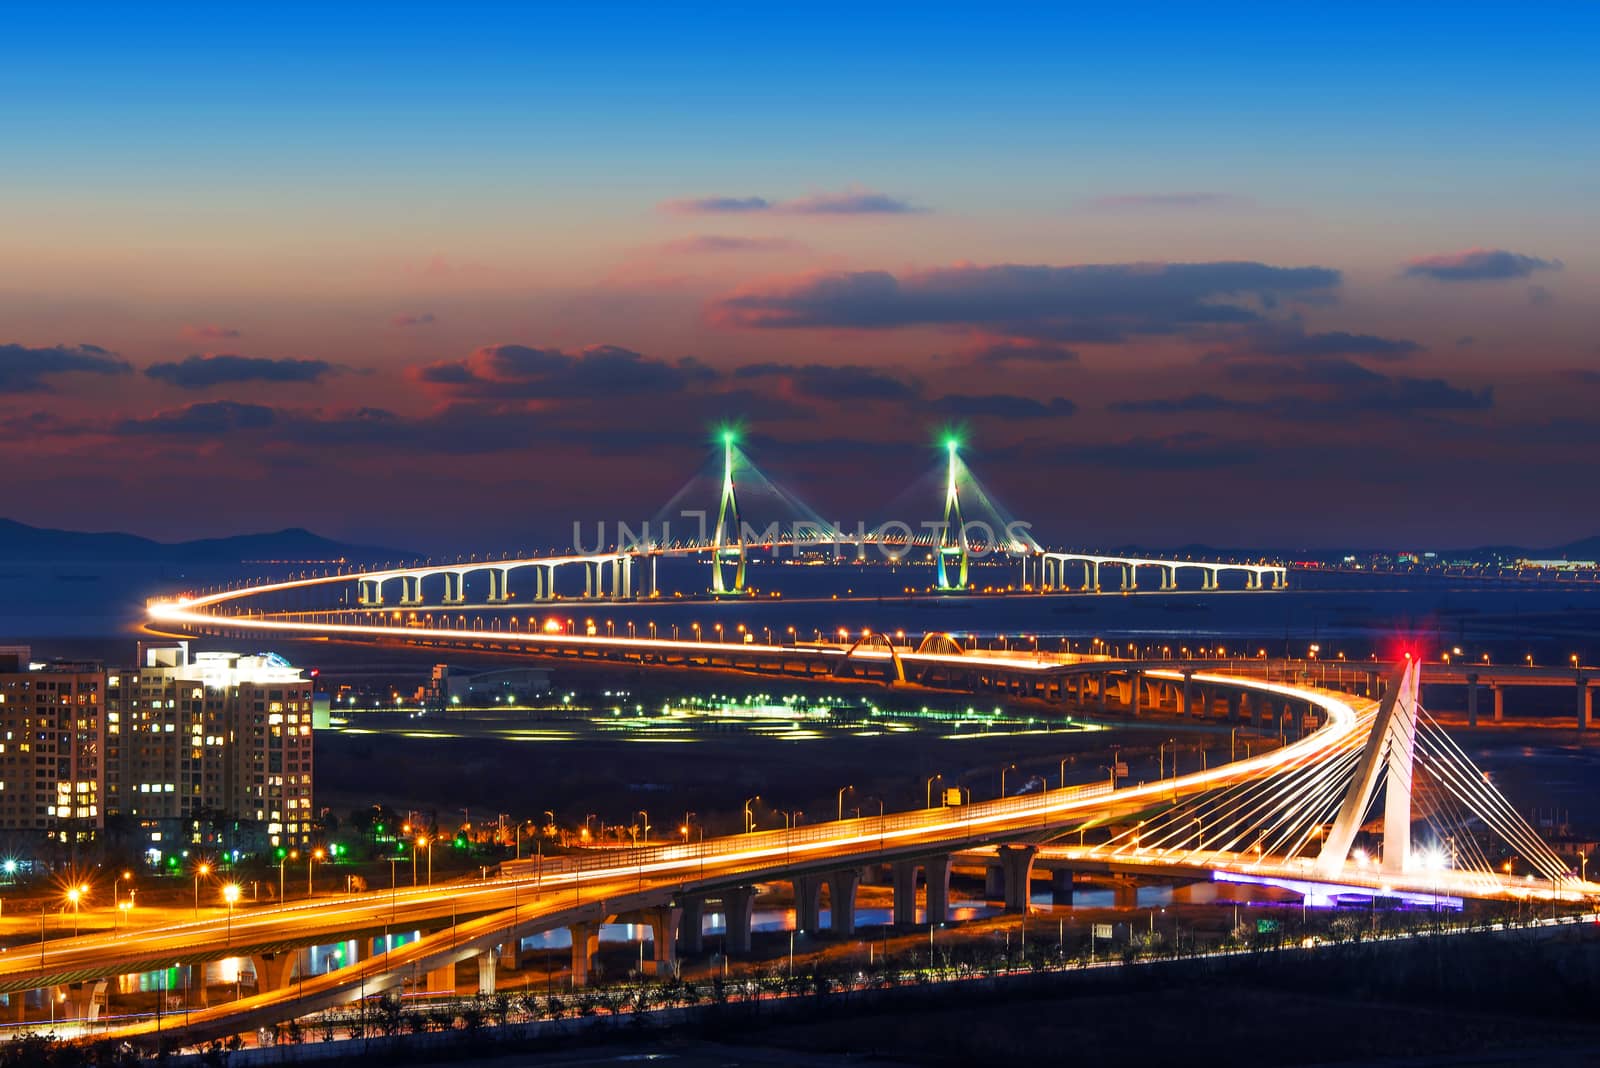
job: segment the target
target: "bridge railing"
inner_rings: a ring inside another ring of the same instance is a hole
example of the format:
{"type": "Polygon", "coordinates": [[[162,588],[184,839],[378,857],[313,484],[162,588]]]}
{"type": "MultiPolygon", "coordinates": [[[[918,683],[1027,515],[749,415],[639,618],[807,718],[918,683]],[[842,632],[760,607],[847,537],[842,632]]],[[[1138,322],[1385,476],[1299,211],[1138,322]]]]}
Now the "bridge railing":
{"type": "Polygon", "coordinates": [[[506,862],[501,865],[502,875],[561,874],[582,875],[589,872],[616,872],[619,868],[634,867],[648,868],[656,864],[717,859],[724,856],[754,853],[784,854],[811,844],[837,844],[843,839],[878,840],[949,824],[954,817],[966,822],[981,822],[991,817],[1021,817],[1054,809],[1064,802],[1112,793],[1109,782],[1096,782],[958,806],[942,806],[913,811],[718,837],[696,842],[594,849],[561,857],[506,862]]]}

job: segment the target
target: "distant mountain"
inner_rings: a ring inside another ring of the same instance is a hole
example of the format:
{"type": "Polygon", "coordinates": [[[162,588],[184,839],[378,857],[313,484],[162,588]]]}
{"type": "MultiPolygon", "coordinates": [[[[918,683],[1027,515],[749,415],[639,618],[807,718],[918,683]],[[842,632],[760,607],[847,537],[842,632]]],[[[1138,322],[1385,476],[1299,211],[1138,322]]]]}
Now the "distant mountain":
{"type": "Polygon", "coordinates": [[[341,543],[296,527],[274,532],[168,543],[120,532],[79,532],[35,527],[0,518],[0,562],[95,562],[208,563],[330,561],[339,559],[364,562],[409,558],[412,554],[386,548],[341,543]]]}

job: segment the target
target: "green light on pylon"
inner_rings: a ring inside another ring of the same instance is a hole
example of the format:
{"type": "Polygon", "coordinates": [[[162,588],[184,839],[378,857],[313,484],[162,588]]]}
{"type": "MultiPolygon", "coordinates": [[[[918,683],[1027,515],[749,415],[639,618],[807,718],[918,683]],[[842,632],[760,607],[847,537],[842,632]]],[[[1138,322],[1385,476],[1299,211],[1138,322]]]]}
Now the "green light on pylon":
{"type": "Polygon", "coordinates": [[[743,593],[745,584],[745,546],[733,475],[738,437],[737,429],[731,425],[724,425],[719,432],[724,454],[724,468],[717,519],[712,541],[713,594],[743,593]],[[736,561],[731,586],[724,580],[723,563],[725,555],[732,562],[736,561]],[[731,533],[731,537],[724,538],[725,531],[731,533]]]}
{"type": "Polygon", "coordinates": [[[947,479],[942,531],[936,554],[937,564],[936,588],[947,591],[964,590],[968,585],[969,549],[960,504],[957,475],[959,462],[958,452],[960,440],[954,433],[945,435],[944,442],[948,457],[947,479]],[[947,556],[958,556],[958,571],[954,582],[951,581],[946,561],[947,556]]]}

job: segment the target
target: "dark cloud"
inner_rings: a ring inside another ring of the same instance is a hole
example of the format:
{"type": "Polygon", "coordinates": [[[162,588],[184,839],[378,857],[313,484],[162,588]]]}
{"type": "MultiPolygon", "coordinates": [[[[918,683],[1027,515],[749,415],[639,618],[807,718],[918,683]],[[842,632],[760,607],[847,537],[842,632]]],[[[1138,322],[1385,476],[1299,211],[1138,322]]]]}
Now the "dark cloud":
{"type": "Polygon", "coordinates": [[[718,377],[714,370],[692,357],[671,362],[653,359],[631,350],[609,345],[590,346],[577,353],[512,344],[483,347],[466,361],[449,361],[421,367],[413,373],[423,383],[445,387],[463,395],[499,399],[522,398],[569,398],[676,393],[718,377]]]}
{"type": "Polygon", "coordinates": [[[1203,326],[1260,322],[1262,309],[1283,297],[1325,294],[1340,284],[1339,271],[1320,267],[1281,268],[1251,261],[1183,264],[1127,264],[1060,266],[962,266],[896,275],[882,271],[820,273],[739,290],[712,304],[710,318],[723,325],[758,328],[832,328],[877,329],[924,325],[963,325],[1032,338],[1058,334],[1091,334],[1107,339],[1133,334],[1171,334],[1203,326]]]}
{"type": "Polygon", "coordinates": [[[1441,281],[1465,281],[1502,280],[1526,277],[1538,270],[1559,270],[1564,266],[1560,260],[1547,260],[1500,249],[1472,248],[1463,251],[1422,256],[1407,262],[1401,274],[1411,277],[1421,277],[1441,281]]]}
{"type": "Polygon", "coordinates": [[[1077,409],[1077,405],[1068,398],[1057,396],[1047,400],[1008,394],[985,394],[963,395],[946,395],[933,401],[931,407],[940,415],[956,418],[994,417],[1011,420],[1022,420],[1071,416],[1077,409]]]}
{"type": "Polygon", "coordinates": [[[219,436],[240,431],[257,431],[279,427],[282,421],[279,410],[268,406],[230,401],[209,401],[161,412],[148,417],[127,419],[115,424],[112,429],[113,434],[129,436],[219,436]]]}
{"type": "Polygon", "coordinates": [[[661,247],[664,252],[677,255],[691,255],[748,252],[765,252],[795,250],[805,247],[796,242],[782,237],[744,237],[724,235],[693,235],[665,243],[661,247]]]}
{"type": "Polygon", "coordinates": [[[58,345],[50,347],[33,348],[17,344],[2,344],[0,348],[0,393],[46,392],[51,388],[46,378],[67,373],[90,373],[104,375],[126,374],[131,370],[130,365],[116,354],[95,345],[82,344],[75,346],[58,345]]]}
{"type": "Polygon", "coordinates": [[[1222,208],[1247,206],[1252,203],[1249,198],[1227,193],[1197,192],[1184,192],[1119,194],[1096,197],[1087,202],[1092,209],[1110,211],[1222,208]]]}
{"type": "Polygon", "coordinates": [[[1316,358],[1332,356],[1356,356],[1386,361],[1403,359],[1424,350],[1424,346],[1411,340],[1337,331],[1318,333],[1307,333],[1276,331],[1259,337],[1253,347],[1258,351],[1270,355],[1316,358]]]}
{"type": "Polygon", "coordinates": [[[903,199],[871,190],[854,189],[835,193],[822,193],[786,201],[778,201],[756,196],[741,197],[713,196],[665,201],[659,205],[661,210],[674,214],[753,214],[760,213],[802,215],[842,215],[905,214],[916,213],[922,210],[903,199]]]}
{"type": "Polygon", "coordinates": [[[710,196],[701,198],[670,200],[659,205],[661,210],[675,214],[736,214],[768,211],[774,205],[765,198],[753,197],[710,196]]]}
{"type": "Polygon", "coordinates": [[[222,340],[235,339],[241,336],[241,332],[237,329],[207,324],[199,325],[186,325],[182,331],[183,336],[194,339],[209,340],[222,340]]]}
{"type": "Polygon", "coordinates": [[[1554,293],[1547,287],[1540,285],[1529,286],[1527,297],[1529,304],[1535,306],[1544,306],[1553,302],[1555,298],[1554,293]]]}
{"type": "Polygon", "coordinates": [[[157,363],[145,368],[145,376],[186,389],[200,389],[219,385],[254,381],[277,383],[313,383],[341,370],[335,365],[324,360],[287,358],[276,359],[225,354],[210,355],[192,355],[181,361],[157,363]]]}
{"type": "Polygon", "coordinates": [[[392,317],[390,321],[393,326],[402,328],[419,326],[432,325],[437,321],[435,316],[431,311],[418,314],[399,314],[392,317]]]}
{"type": "MultiPolygon", "coordinates": [[[[1257,385],[1291,385],[1303,387],[1294,392],[1278,392],[1258,400],[1226,397],[1210,392],[1197,392],[1174,397],[1138,398],[1114,402],[1107,408],[1121,414],[1255,413],[1298,422],[1357,419],[1366,416],[1387,416],[1446,411],[1463,412],[1490,410],[1493,406],[1492,387],[1475,390],[1453,385],[1442,379],[1384,375],[1352,364],[1316,362],[1311,369],[1320,373],[1274,375],[1267,381],[1251,378],[1245,365],[1230,367],[1230,380],[1257,385]]],[[[1281,366],[1266,364],[1262,369],[1284,371],[1281,366]]]]}
{"type": "Polygon", "coordinates": [[[868,191],[849,191],[844,193],[820,194],[783,203],[776,207],[779,211],[792,214],[814,215],[910,214],[921,210],[905,200],[881,193],[868,191]]]}
{"type": "Polygon", "coordinates": [[[913,385],[871,368],[854,365],[759,363],[741,366],[733,372],[733,378],[740,379],[775,377],[784,379],[796,394],[811,398],[838,401],[882,400],[901,400],[915,397],[918,391],[913,385]]]}

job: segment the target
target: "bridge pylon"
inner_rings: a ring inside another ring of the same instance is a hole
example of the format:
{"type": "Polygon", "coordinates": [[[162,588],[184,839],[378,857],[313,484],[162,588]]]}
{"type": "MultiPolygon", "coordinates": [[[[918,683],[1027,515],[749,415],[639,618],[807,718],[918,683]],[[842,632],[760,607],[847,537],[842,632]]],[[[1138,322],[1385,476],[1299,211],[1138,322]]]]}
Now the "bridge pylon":
{"type": "Polygon", "coordinates": [[[712,591],[714,595],[739,594],[745,593],[746,548],[733,477],[736,437],[732,430],[723,430],[722,437],[724,456],[724,468],[717,519],[712,535],[712,591]],[[724,579],[724,561],[732,564],[733,572],[731,585],[724,579]],[[731,531],[731,536],[724,536],[731,531]]]}
{"type": "Polygon", "coordinates": [[[1348,860],[1352,844],[1376,791],[1380,770],[1384,775],[1383,841],[1381,867],[1386,874],[1403,875],[1410,868],[1413,770],[1417,728],[1420,663],[1409,656],[1405,667],[1392,681],[1382,700],[1365,748],[1356,766],[1353,781],[1314,865],[1319,877],[1336,878],[1348,860]]]}
{"type": "Polygon", "coordinates": [[[936,588],[943,591],[966,590],[968,585],[969,549],[964,521],[962,517],[957,477],[959,441],[953,436],[946,439],[948,466],[943,522],[936,551],[937,569],[936,588]],[[958,567],[956,581],[952,584],[947,560],[955,557],[958,567]]]}

